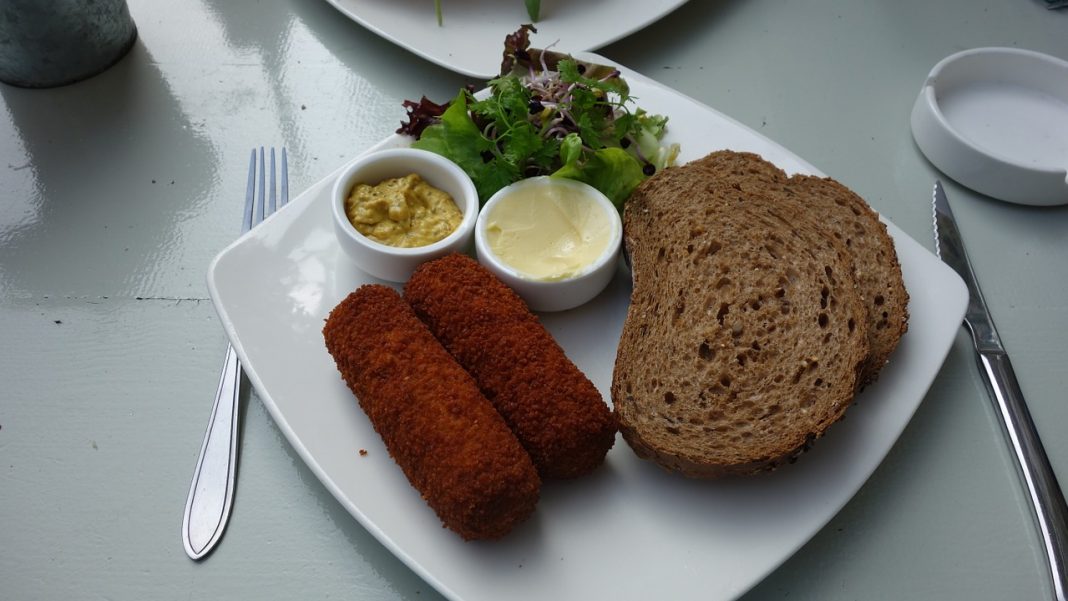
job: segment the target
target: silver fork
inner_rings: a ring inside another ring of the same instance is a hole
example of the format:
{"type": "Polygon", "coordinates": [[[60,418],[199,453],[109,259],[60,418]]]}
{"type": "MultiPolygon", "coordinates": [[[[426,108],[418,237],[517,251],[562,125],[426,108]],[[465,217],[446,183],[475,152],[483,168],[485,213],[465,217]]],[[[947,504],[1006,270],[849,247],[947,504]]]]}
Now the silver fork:
{"type": "MultiPolygon", "coordinates": [[[[227,524],[233,502],[238,452],[239,401],[241,389],[242,373],[240,363],[233,348],[228,345],[221,377],[198,461],[195,469],[186,503],[182,525],[182,539],[186,553],[194,560],[202,559],[212,550],[221,537],[227,524]]],[[[257,152],[254,148],[251,153],[242,233],[248,231],[288,201],[288,171],[286,149],[281,149],[281,195],[276,195],[275,149],[270,149],[270,187],[266,186],[265,150],[262,146],[259,150],[259,168],[257,173],[257,152]]]]}

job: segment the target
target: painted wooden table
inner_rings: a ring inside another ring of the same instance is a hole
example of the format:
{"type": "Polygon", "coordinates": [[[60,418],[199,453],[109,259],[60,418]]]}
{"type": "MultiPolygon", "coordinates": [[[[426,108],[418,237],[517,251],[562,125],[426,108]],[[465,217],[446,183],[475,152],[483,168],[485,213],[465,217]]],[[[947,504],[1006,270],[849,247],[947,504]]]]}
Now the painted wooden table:
{"type": "MultiPolygon", "coordinates": [[[[253,393],[244,406],[241,466],[233,519],[219,549],[203,563],[190,562],[179,543],[179,522],[227,341],[204,286],[207,263],[238,234],[249,148],[286,145],[294,195],[397,128],[404,98],[450,98],[461,85],[480,82],[434,65],[368,31],[319,0],[160,3],[129,1],[140,35],[131,53],[110,70],[75,85],[43,90],[0,87],[0,599],[436,599],[437,594],[349,516],[297,457],[253,393]]],[[[850,186],[911,236],[932,248],[929,197],[937,171],[916,148],[907,125],[912,102],[929,68],[946,55],[979,45],[1029,48],[1068,60],[1068,11],[1048,11],[1041,0],[858,1],[721,0],[690,2],[661,20],[600,50],[602,54],[722,111],[783,145],[850,186]]],[[[844,510],[779,569],[745,595],[744,599],[1044,599],[1050,597],[1043,558],[1021,488],[962,330],[923,404],[886,460],[844,510]]],[[[1068,483],[1066,334],[1068,329],[1068,208],[1035,209],[998,202],[948,180],[946,185],[988,300],[1060,480],[1068,483]]]]}

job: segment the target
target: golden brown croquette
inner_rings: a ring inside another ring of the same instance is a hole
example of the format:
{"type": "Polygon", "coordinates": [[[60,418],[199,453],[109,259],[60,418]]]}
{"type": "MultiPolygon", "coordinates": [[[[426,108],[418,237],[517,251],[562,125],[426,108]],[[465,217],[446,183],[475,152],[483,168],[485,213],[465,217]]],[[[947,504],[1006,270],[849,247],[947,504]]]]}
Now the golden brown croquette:
{"type": "Polygon", "coordinates": [[[420,265],[406,285],[403,294],[418,316],[456,359],[475,379],[483,393],[493,404],[526,449],[543,478],[569,478],[586,474],[601,464],[615,440],[616,421],[597,389],[575,365],[518,295],[473,259],[464,255],[455,254],[420,265]]]}
{"type": "Polygon", "coordinates": [[[532,513],[540,495],[540,479],[526,451],[469,375],[440,344],[395,290],[382,285],[367,285],[357,289],[332,310],[323,329],[326,345],[342,376],[397,464],[445,525],[467,539],[500,538],[532,513]]]}

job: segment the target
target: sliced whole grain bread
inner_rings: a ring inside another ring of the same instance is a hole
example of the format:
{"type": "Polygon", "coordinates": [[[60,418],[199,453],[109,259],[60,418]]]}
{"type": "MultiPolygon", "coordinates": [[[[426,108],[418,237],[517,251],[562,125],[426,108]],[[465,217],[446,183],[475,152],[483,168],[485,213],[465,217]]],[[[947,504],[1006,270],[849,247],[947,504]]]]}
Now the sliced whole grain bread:
{"type": "Polygon", "coordinates": [[[852,276],[854,265],[848,247],[819,224],[804,203],[770,189],[765,194],[710,175],[711,170],[690,164],[664,170],[643,183],[627,202],[624,218],[624,240],[632,266],[633,292],[617,353],[611,392],[623,436],[637,454],[688,476],[701,477],[752,473],[769,469],[795,457],[843,415],[852,401],[869,354],[867,313],[852,276]]]}
{"type": "Polygon", "coordinates": [[[908,297],[893,241],[879,217],[862,198],[845,186],[832,179],[805,175],[788,176],[780,169],[756,154],[730,151],[717,151],[691,163],[692,167],[706,170],[720,182],[763,195],[795,198],[809,209],[810,216],[820,222],[825,229],[846,245],[853,256],[853,274],[867,311],[870,353],[861,377],[861,386],[874,381],[907,330],[908,318],[908,297]]]}

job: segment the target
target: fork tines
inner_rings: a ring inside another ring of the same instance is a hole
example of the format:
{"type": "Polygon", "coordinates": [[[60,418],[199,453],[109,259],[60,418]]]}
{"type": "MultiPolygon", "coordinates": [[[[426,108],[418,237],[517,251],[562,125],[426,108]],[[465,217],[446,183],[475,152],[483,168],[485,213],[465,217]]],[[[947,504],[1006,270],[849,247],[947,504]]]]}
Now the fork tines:
{"type": "Polygon", "coordinates": [[[279,191],[277,179],[275,148],[270,148],[270,185],[267,187],[267,179],[266,152],[264,147],[260,147],[258,151],[259,155],[259,166],[257,170],[257,150],[253,148],[250,158],[249,171],[243,227],[243,231],[248,231],[252,227],[259,224],[264,218],[274,213],[279,206],[284,206],[288,201],[288,174],[287,153],[285,148],[281,148],[281,183],[279,191]]]}

